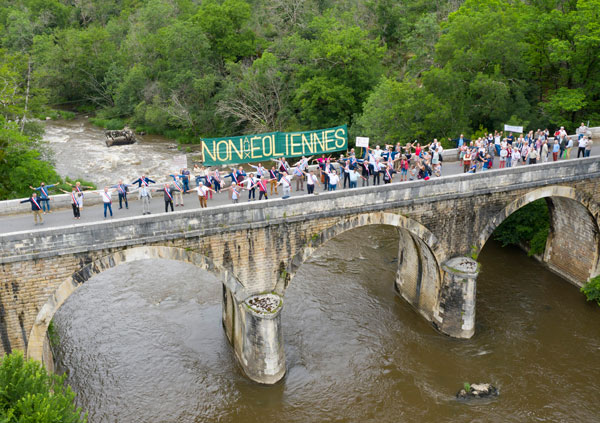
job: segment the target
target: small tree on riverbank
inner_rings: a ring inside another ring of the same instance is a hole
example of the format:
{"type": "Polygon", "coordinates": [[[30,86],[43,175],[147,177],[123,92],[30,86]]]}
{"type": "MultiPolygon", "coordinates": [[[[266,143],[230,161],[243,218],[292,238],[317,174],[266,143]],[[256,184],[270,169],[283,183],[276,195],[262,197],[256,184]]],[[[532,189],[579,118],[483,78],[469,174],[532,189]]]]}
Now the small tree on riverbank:
{"type": "Polygon", "coordinates": [[[73,402],[75,395],[69,386],[64,383],[65,375],[61,376],[47,373],[46,369],[38,362],[31,360],[25,360],[22,352],[18,351],[2,357],[0,364],[0,422],[39,423],[78,423],[87,421],[87,415],[82,415],[81,408],[76,408],[73,402]]]}
{"type": "Polygon", "coordinates": [[[595,301],[600,307],[600,275],[590,279],[585,285],[581,287],[581,292],[585,294],[588,301],[595,301]]]}

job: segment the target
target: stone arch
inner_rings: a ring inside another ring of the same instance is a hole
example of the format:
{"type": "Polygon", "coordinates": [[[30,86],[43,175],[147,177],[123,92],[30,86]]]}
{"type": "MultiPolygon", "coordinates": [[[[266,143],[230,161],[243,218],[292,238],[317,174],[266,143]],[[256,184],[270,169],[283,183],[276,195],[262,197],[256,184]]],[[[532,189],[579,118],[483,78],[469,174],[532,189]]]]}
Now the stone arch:
{"type": "Polygon", "coordinates": [[[348,217],[337,223],[325,229],[319,234],[312,237],[305,246],[298,251],[289,262],[287,268],[283,269],[279,277],[276,291],[283,293],[298,270],[311,255],[319,248],[330,240],[347,231],[361,227],[375,225],[383,225],[395,227],[399,229],[403,229],[409,232],[415,237],[420,240],[432,251],[437,265],[445,258],[436,236],[424,226],[416,221],[400,214],[396,214],[388,212],[373,212],[348,217]]]}
{"type": "Polygon", "coordinates": [[[550,212],[551,228],[543,258],[549,267],[573,283],[580,286],[590,277],[594,276],[600,272],[599,264],[600,242],[600,208],[590,195],[571,187],[556,185],[536,189],[516,199],[510,203],[491,219],[480,235],[474,252],[478,255],[496,228],[507,218],[516,211],[526,205],[544,197],[548,202],[550,212]],[[587,256],[589,259],[586,263],[589,270],[585,272],[573,272],[561,265],[558,257],[560,252],[568,255],[566,245],[569,241],[572,245],[573,249],[577,246],[593,247],[587,256]],[[579,226],[575,228],[575,222],[579,226]]]}
{"type": "Polygon", "coordinates": [[[180,248],[161,246],[140,246],[115,252],[99,259],[85,266],[63,281],[50,296],[38,313],[31,330],[27,347],[27,357],[43,362],[44,346],[48,326],[55,313],[70,296],[85,282],[97,274],[124,263],[148,259],[167,259],[190,263],[210,272],[218,274],[222,279],[223,283],[235,297],[244,298],[248,296],[243,286],[231,272],[215,264],[207,257],[202,254],[180,248]]]}

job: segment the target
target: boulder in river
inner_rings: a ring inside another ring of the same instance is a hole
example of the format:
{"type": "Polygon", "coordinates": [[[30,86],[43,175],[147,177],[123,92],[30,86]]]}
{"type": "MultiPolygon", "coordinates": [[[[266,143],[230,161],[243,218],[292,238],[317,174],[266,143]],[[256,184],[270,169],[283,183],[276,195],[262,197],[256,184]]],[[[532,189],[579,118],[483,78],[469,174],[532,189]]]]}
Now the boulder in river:
{"type": "Polygon", "coordinates": [[[463,388],[455,395],[459,399],[464,399],[485,398],[499,395],[496,387],[488,383],[483,383],[473,384],[465,383],[463,388]]]}
{"type": "Polygon", "coordinates": [[[137,140],[133,131],[127,127],[122,130],[111,130],[105,131],[106,143],[107,147],[110,147],[114,145],[126,145],[135,143],[137,140]]]}

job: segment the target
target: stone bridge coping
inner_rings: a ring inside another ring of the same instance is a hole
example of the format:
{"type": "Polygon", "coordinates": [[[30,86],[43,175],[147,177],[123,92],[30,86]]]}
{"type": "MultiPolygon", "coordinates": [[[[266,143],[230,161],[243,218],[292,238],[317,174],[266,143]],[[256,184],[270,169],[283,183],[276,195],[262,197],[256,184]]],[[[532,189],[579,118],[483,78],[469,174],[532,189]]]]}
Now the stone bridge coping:
{"type": "Polygon", "coordinates": [[[0,236],[0,263],[14,262],[59,255],[201,236],[224,232],[264,227],[270,225],[323,217],[333,217],[356,213],[382,211],[407,204],[426,203],[448,198],[454,198],[554,184],[600,177],[600,157],[594,157],[487,171],[474,174],[464,174],[432,179],[357,188],[352,190],[322,193],[316,196],[306,196],[247,203],[216,206],[211,208],[181,211],[156,215],[122,218],[113,220],[4,234],[0,236]]]}

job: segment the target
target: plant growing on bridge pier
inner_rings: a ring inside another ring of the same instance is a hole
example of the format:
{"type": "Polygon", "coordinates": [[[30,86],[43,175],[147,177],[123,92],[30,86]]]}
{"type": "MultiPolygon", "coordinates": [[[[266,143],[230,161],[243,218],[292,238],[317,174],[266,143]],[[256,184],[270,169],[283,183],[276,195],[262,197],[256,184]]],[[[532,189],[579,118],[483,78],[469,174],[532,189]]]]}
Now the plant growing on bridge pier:
{"type": "Polygon", "coordinates": [[[15,422],[25,422],[48,423],[52,422],[73,423],[87,422],[87,414],[82,416],[81,408],[76,408],[73,402],[75,395],[71,388],[64,383],[65,375],[60,376],[53,374],[48,374],[45,368],[38,362],[31,360],[25,360],[22,352],[18,351],[2,357],[0,365],[0,422],[10,423],[15,422]]]}
{"type": "Polygon", "coordinates": [[[580,290],[584,294],[585,294],[588,301],[595,301],[600,307],[600,275],[590,279],[580,290]]]}

